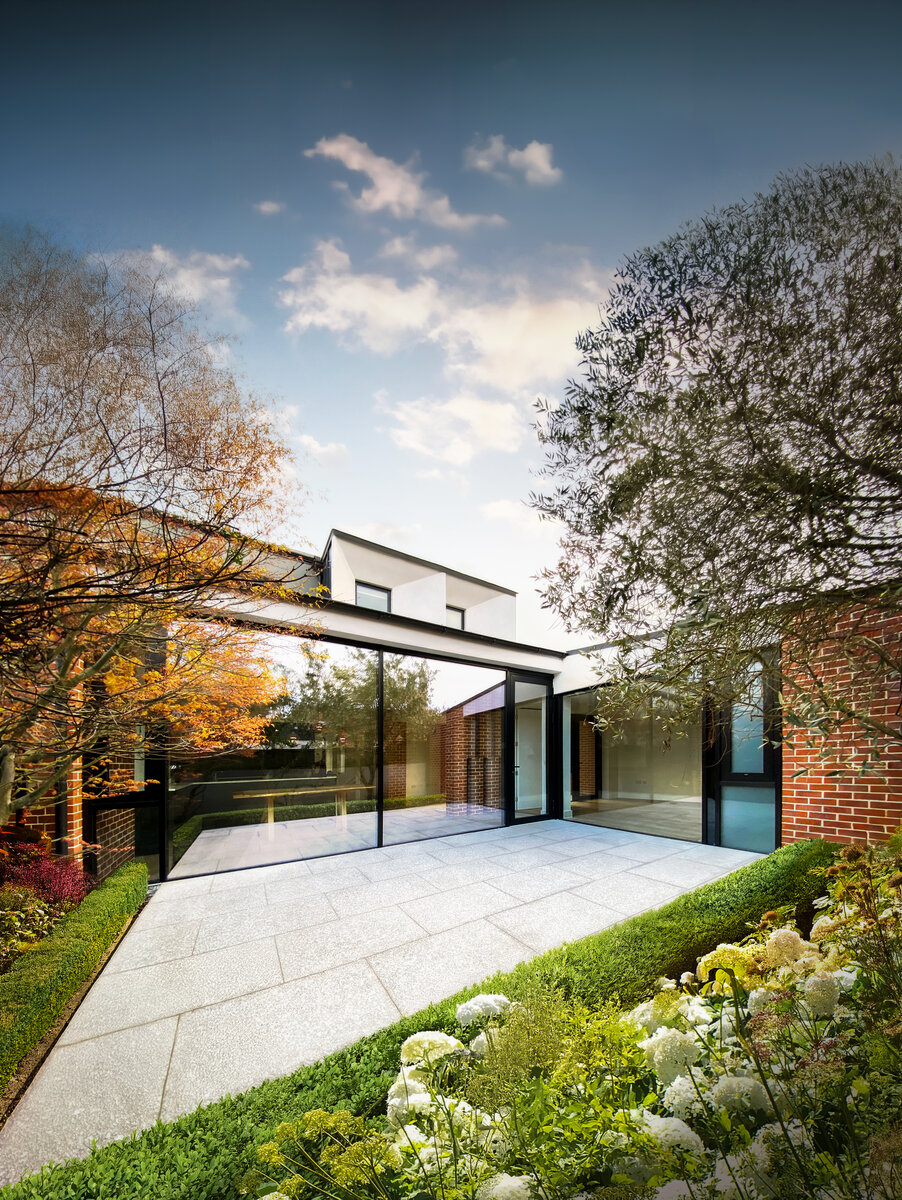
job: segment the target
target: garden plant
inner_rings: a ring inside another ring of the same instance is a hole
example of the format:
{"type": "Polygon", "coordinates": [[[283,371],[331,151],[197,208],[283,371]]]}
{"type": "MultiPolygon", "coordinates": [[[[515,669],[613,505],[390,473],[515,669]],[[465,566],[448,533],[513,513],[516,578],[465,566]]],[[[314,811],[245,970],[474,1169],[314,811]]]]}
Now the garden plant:
{"type": "Polygon", "coordinates": [[[514,1003],[501,994],[480,994],[456,1008],[456,1032],[429,1029],[409,1036],[400,1047],[399,1071],[388,1092],[385,1115],[368,1122],[353,1112],[315,1110],[284,1124],[257,1150],[261,1168],[243,1178],[241,1195],[351,1200],[599,1200],[645,1196],[671,1200],[894,1200],[902,1190],[902,836],[885,848],[846,846],[829,869],[829,893],[818,900],[812,928],[799,928],[792,905],[767,911],[744,939],[718,945],[678,979],[660,978],[653,996],[628,1011],[612,1003],[590,1006],[550,989],[533,990],[514,1003]]]}

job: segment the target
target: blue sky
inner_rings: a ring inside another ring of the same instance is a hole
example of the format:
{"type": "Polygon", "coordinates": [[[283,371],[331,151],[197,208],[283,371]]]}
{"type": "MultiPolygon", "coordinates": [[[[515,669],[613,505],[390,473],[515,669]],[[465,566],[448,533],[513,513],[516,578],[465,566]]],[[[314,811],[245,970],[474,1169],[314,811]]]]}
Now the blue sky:
{"type": "Polygon", "coordinates": [[[558,396],[579,365],[572,339],[594,320],[619,259],[712,207],[764,190],[777,172],[801,165],[901,152],[902,146],[902,6],[876,3],[689,4],[441,3],[200,3],[149,6],[36,4],[13,15],[0,50],[1,217],[32,223],[86,250],[149,253],[199,305],[212,326],[236,336],[235,359],[252,388],[275,397],[286,432],[299,452],[298,478],[309,490],[302,524],[317,549],[332,525],[521,589],[520,635],[531,641],[565,641],[532,594],[531,577],[554,558],[555,535],[524,506],[541,459],[531,426],[536,395],[558,396]]]}

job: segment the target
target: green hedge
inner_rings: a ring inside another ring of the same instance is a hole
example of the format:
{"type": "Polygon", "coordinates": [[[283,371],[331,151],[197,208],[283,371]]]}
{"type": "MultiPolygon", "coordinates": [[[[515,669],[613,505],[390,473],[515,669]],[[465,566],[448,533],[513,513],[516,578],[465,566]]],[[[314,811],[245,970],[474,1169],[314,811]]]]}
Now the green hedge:
{"type": "Polygon", "coordinates": [[[424,1028],[455,1030],[454,1011],[460,1001],[483,989],[520,997],[535,981],[552,982],[591,1003],[614,993],[626,1004],[646,996],[657,976],[674,973],[719,942],[747,935],[746,921],[757,922],[764,911],[787,902],[805,906],[824,890],[822,873],[836,848],[821,842],[804,842],[789,846],[653,911],[496,975],[290,1075],[201,1108],[169,1124],[158,1123],[145,1132],[91,1151],[89,1158],[54,1166],[0,1191],[3,1200],[84,1200],[127,1196],[131,1200],[235,1200],[235,1179],[256,1163],[255,1146],[269,1138],[279,1121],[295,1119],[310,1109],[343,1107],[365,1116],[383,1111],[386,1091],[396,1074],[401,1041],[424,1028]]]}
{"type": "Polygon", "coordinates": [[[8,973],[0,977],[0,1088],[6,1084],[25,1055],[36,1046],[75,992],[89,977],[129,916],[137,911],[147,894],[147,869],[144,863],[131,862],[123,866],[85,897],[79,906],[59,921],[52,933],[19,958],[8,973]]]}

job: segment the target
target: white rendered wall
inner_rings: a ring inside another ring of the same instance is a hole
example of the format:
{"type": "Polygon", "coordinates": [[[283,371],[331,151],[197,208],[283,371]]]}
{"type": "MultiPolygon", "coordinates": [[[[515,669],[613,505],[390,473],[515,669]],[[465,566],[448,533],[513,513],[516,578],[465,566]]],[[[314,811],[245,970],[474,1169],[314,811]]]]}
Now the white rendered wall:
{"type": "Polygon", "coordinates": [[[496,596],[488,600],[466,608],[465,615],[465,627],[467,631],[490,637],[496,637],[512,640],[516,640],[516,596],[503,594],[496,596]]]}
{"type": "Polygon", "coordinates": [[[354,573],[348,561],[344,548],[337,539],[333,539],[329,551],[329,558],[331,581],[330,599],[348,603],[356,603],[356,590],[354,573]]]}
{"type": "Polygon", "coordinates": [[[444,574],[433,573],[406,583],[396,585],[391,591],[391,610],[393,614],[444,625],[446,618],[446,584],[444,574]]]}

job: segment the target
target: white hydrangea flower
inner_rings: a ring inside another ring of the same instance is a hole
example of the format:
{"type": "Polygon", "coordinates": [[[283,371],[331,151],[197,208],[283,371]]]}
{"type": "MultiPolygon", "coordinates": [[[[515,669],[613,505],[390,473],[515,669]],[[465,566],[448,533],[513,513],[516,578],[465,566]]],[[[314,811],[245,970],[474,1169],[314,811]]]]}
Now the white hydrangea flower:
{"type": "Polygon", "coordinates": [[[852,988],[858,976],[859,972],[856,966],[851,968],[839,968],[832,972],[833,976],[837,981],[842,992],[847,992],[852,988]]]}
{"type": "Polygon", "coordinates": [[[788,928],[780,928],[771,933],[765,947],[765,954],[768,965],[772,967],[791,966],[794,962],[812,949],[809,943],[805,942],[795,930],[788,928]]]}
{"type": "Polygon", "coordinates": [[[698,1026],[707,1024],[711,1021],[712,1011],[700,996],[687,996],[680,1002],[679,1011],[689,1025],[698,1026]]]}
{"type": "Polygon", "coordinates": [[[677,1149],[700,1153],[705,1149],[700,1137],[682,1120],[676,1117],[662,1117],[645,1111],[642,1116],[642,1122],[655,1140],[666,1149],[677,1149]]]}
{"type": "Polygon", "coordinates": [[[759,1079],[735,1075],[724,1075],[719,1078],[710,1092],[710,1100],[720,1108],[738,1111],[757,1111],[768,1112],[773,1110],[765,1088],[759,1079]]]}
{"type": "Polygon", "coordinates": [[[490,1041],[496,1031],[493,1027],[489,1027],[474,1037],[470,1042],[468,1047],[471,1054],[479,1058],[484,1058],[488,1050],[490,1041]]]}
{"type": "Polygon", "coordinates": [[[648,1038],[638,1043],[639,1047],[645,1051],[647,1061],[665,1087],[671,1083],[687,1067],[697,1061],[702,1049],[701,1045],[694,1035],[676,1029],[663,1027],[659,1029],[648,1038]]]}
{"type": "Polygon", "coordinates": [[[395,1144],[403,1148],[426,1146],[430,1140],[420,1127],[414,1124],[406,1124],[399,1129],[395,1139],[395,1144]]]}
{"type": "Polygon", "coordinates": [[[487,994],[481,993],[462,1003],[456,1010],[456,1018],[459,1024],[466,1026],[477,1020],[498,1015],[503,1012],[510,1006],[511,1002],[508,998],[500,994],[487,994]]]}
{"type": "Polygon", "coordinates": [[[699,1114],[703,1106],[694,1082],[688,1074],[679,1074],[663,1093],[662,1099],[667,1108],[678,1118],[685,1120],[690,1116],[699,1114]]]}
{"type": "Polygon", "coordinates": [[[645,1028],[649,1034],[653,1034],[661,1026],[655,1015],[653,1001],[649,1000],[637,1006],[627,1014],[627,1018],[640,1028],[645,1028]]]}
{"type": "Polygon", "coordinates": [[[833,1015],[840,992],[840,983],[832,974],[815,974],[806,979],[803,990],[804,1000],[810,1012],[816,1017],[827,1018],[833,1015]]]}
{"type": "Polygon", "coordinates": [[[439,1059],[464,1048],[462,1043],[456,1038],[441,1031],[423,1031],[406,1039],[402,1045],[400,1055],[402,1064],[433,1066],[439,1059]]]}
{"type": "Polygon", "coordinates": [[[394,1125],[401,1125],[405,1121],[410,1110],[421,1111],[431,1103],[428,1088],[423,1080],[422,1073],[412,1068],[402,1068],[395,1081],[390,1088],[387,1097],[387,1113],[389,1122],[394,1125]],[[415,1099],[419,1102],[414,1104],[415,1099]]]}
{"type": "Polygon", "coordinates": [[[747,1003],[747,1008],[750,1016],[756,1015],[763,1010],[765,1006],[769,1003],[776,997],[776,993],[766,988],[758,988],[750,991],[747,1003]]]}
{"type": "Polygon", "coordinates": [[[530,1178],[522,1176],[512,1176],[505,1173],[501,1173],[492,1177],[480,1186],[477,1192],[477,1200],[530,1200],[533,1195],[533,1184],[530,1178]]]}
{"type": "Polygon", "coordinates": [[[677,986],[676,980],[672,978],[664,976],[660,976],[655,982],[654,987],[657,992],[676,990],[677,986]]]}

